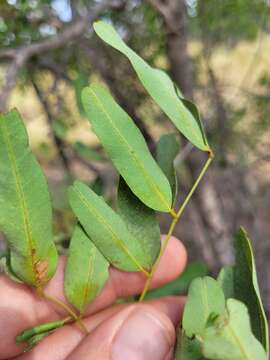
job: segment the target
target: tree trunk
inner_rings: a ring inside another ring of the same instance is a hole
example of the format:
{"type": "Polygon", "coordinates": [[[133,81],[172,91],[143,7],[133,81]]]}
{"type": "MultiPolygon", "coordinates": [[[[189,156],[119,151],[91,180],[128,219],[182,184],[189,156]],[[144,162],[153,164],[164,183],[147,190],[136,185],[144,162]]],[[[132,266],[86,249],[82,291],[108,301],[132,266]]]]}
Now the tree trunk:
{"type": "MultiPolygon", "coordinates": [[[[198,213],[192,217],[197,219],[195,228],[197,232],[193,234],[194,243],[205,232],[207,238],[204,242],[204,246],[210,247],[212,251],[208,251],[206,260],[209,261],[211,256],[211,263],[213,270],[217,270],[221,264],[230,262],[232,257],[231,253],[229,228],[226,224],[218,195],[209,173],[201,184],[198,190],[191,201],[193,201],[193,210],[198,213]]],[[[186,97],[192,100],[194,85],[192,69],[192,64],[188,54],[187,43],[188,30],[187,25],[187,12],[185,0],[169,0],[165,1],[155,0],[149,0],[152,5],[158,10],[163,17],[164,21],[165,30],[167,34],[167,49],[170,65],[172,77],[186,97]]],[[[187,164],[193,182],[195,181],[199,170],[205,160],[204,154],[196,152],[188,159],[187,164]]],[[[203,250],[202,255],[206,256],[203,250]]]]}

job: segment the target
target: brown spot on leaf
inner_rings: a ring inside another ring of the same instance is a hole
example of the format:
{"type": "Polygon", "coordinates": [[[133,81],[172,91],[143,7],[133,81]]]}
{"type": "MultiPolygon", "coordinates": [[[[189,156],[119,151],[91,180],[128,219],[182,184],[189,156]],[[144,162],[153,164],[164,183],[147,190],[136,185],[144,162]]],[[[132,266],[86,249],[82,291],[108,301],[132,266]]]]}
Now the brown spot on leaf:
{"type": "Polygon", "coordinates": [[[36,274],[38,285],[40,285],[45,284],[48,280],[47,276],[49,264],[47,260],[40,260],[36,262],[35,267],[36,274]]]}

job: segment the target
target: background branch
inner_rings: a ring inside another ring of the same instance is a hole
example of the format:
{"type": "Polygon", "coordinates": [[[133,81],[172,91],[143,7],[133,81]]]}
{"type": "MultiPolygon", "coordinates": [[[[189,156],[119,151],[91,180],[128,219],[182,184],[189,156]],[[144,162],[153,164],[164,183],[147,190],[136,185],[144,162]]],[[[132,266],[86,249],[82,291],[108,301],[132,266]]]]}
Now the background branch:
{"type": "Polygon", "coordinates": [[[63,46],[67,46],[70,41],[75,39],[83,34],[90,26],[104,11],[112,6],[115,7],[116,3],[109,1],[105,1],[97,5],[94,9],[90,9],[86,15],[79,18],[69,25],[64,28],[61,32],[56,35],[42,41],[18,48],[15,50],[6,50],[0,53],[0,57],[5,58],[13,59],[8,67],[5,78],[5,83],[0,94],[0,111],[7,111],[7,104],[11,91],[15,87],[17,78],[19,71],[27,62],[30,58],[36,55],[40,55],[48,51],[54,50],[63,46]]]}

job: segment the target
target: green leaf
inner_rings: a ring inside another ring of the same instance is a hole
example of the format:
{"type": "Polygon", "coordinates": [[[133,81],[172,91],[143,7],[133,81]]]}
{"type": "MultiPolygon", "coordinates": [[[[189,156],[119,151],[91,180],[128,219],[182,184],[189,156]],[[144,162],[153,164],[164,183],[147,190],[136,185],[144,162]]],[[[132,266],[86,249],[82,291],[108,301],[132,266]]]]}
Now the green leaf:
{"type": "Polygon", "coordinates": [[[207,276],[208,277],[198,278],[192,281],[189,289],[187,301],[184,309],[183,320],[183,328],[188,337],[192,337],[194,335],[198,335],[202,336],[208,321],[212,318],[216,316],[221,314],[224,310],[225,306],[225,300],[224,295],[220,286],[217,281],[212,278],[207,276]]]}
{"type": "Polygon", "coordinates": [[[175,354],[175,360],[202,360],[201,345],[201,344],[196,338],[192,339],[188,338],[185,333],[181,328],[179,328],[179,332],[177,338],[177,344],[175,354]]]}
{"type": "Polygon", "coordinates": [[[227,266],[223,267],[218,276],[218,279],[217,279],[220,285],[223,290],[225,297],[225,299],[231,298],[235,298],[234,283],[234,267],[232,266],[227,266]]]}
{"type": "Polygon", "coordinates": [[[247,307],[242,303],[234,299],[228,299],[226,305],[226,313],[216,319],[213,325],[206,329],[203,338],[203,354],[207,359],[220,360],[267,360],[266,354],[262,345],[255,337],[252,333],[250,323],[248,311],[247,307]]]}
{"type": "Polygon", "coordinates": [[[80,312],[80,315],[84,313],[87,306],[90,302],[94,300],[101,290],[106,282],[109,276],[108,270],[109,264],[102,254],[98,250],[92,241],[88,237],[80,226],[77,225],[72,236],[70,244],[67,262],[65,269],[64,286],[65,294],[70,303],[76,307],[80,312]]]}
{"type": "Polygon", "coordinates": [[[185,106],[177,94],[173,83],[167,74],[161,70],[153,68],[150,66],[130,48],[126,45],[112,26],[102,21],[94,22],[94,29],[96,33],[102,40],[122,53],[129,59],[140,80],[147,91],[153,99],[170,119],[181,133],[196,146],[203,151],[209,151],[209,147],[201,130],[200,126],[190,111],[185,106]]]}
{"type": "Polygon", "coordinates": [[[102,197],[97,196],[92,190],[82,183],[76,181],[69,191],[69,196],[71,207],[78,218],[85,231],[99,250],[108,260],[112,264],[119,269],[127,271],[144,271],[149,268],[148,258],[139,240],[134,238],[128,231],[123,219],[111,209],[105,202],[102,197]]]}
{"type": "Polygon", "coordinates": [[[11,256],[11,252],[9,248],[6,253],[6,256],[0,260],[0,263],[3,268],[4,272],[9,278],[15,282],[20,283],[21,283],[22,285],[23,281],[17,277],[14,273],[11,268],[10,260],[11,256]]]}
{"type": "Polygon", "coordinates": [[[6,114],[0,115],[0,230],[3,231],[7,238],[10,251],[10,267],[13,273],[20,279],[26,283],[38,287],[43,286],[51,278],[55,271],[57,263],[57,254],[52,235],[52,210],[46,181],[38,163],[32,153],[29,146],[27,134],[22,120],[18,112],[14,110],[6,114]]]}
{"type": "Polygon", "coordinates": [[[79,141],[76,141],[72,146],[74,150],[77,154],[83,158],[88,161],[105,161],[105,157],[97,151],[90,148],[90,147],[79,141]]]}
{"type": "Polygon", "coordinates": [[[141,133],[127,113],[118,105],[108,91],[103,87],[97,84],[93,84],[83,90],[82,99],[87,116],[91,123],[95,132],[100,140],[107,153],[121,175],[138,198],[148,206],[156,210],[167,212],[171,211],[172,196],[169,182],[151,155],[144,139],[141,133]]]}
{"type": "Polygon", "coordinates": [[[177,142],[176,134],[172,133],[173,134],[166,134],[161,136],[157,144],[156,150],[156,154],[157,162],[160,167],[166,176],[171,186],[173,202],[175,200],[177,193],[177,178],[175,169],[174,165],[174,161],[179,151],[180,146],[178,140],[177,142]]]}
{"type": "Polygon", "coordinates": [[[128,230],[135,240],[136,239],[140,243],[144,251],[148,267],[151,268],[155,261],[160,251],[161,243],[161,238],[159,225],[157,221],[155,211],[149,208],[140,201],[132,192],[127,185],[121,176],[119,180],[117,204],[118,206],[118,213],[126,224],[128,230]]]}
{"type": "Polygon", "coordinates": [[[250,314],[252,330],[257,339],[262,343],[268,354],[269,353],[268,330],[268,325],[262,302],[257,279],[255,261],[252,249],[251,243],[244,229],[241,227],[235,239],[236,261],[234,272],[234,290],[236,299],[237,299],[245,303],[248,308],[250,314]]]}
{"type": "Polygon", "coordinates": [[[209,146],[206,135],[205,131],[201,118],[200,113],[196,105],[191,101],[183,98],[183,96],[180,96],[181,99],[183,103],[193,116],[197,122],[200,128],[202,137],[203,137],[205,143],[208,147],[209,149],[209,146]]]}
{"type": "Polygon", "coordinates": [[[163,297],[163,296],[178,295],[186,293],[187,290],[190,284],[194,279],[198,277],[202,277],[207,275],[208,271],[206,264],[198,262],[194,262],[187,265],[185,270],[178,278],[171,282],[159,288],[151,290],[146,294],[145,299],[151,299],[163,297]]]}

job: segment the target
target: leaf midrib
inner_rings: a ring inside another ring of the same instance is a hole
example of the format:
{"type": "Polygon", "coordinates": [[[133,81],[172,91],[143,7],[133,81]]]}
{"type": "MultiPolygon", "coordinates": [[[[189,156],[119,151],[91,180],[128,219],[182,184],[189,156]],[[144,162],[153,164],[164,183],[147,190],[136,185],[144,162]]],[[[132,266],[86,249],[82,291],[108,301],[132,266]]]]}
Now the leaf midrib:
{"type": "MultiPolygon", "coordinates": [[[[254,360],[249,357],[248,353],[246,353],[245,348],[242,344],[240,338],[239,340],[235,332],[234,333],[234,329],[231,326],[229,321],[227,324],[227,327],[232,337],[238,345],[241,352],[247,360],[254,360]]],[[[229,315],[230,317],[230,314],[229,315]]]]}
{"type": "Polygon", "coordinates": [[[115,125],[111,118],[109,113],[106,110],[102,103],[97,96],[93,90],[89,87],[89,89],[93,95],[96,100],[97,105],[105,115],[108,119],[111,125],[122,141],[126,146],[131,157],[141,170],[147,181],[149,185],[158,196],[163,204],[164,204],[169,211],[170,212],[171,211],[171,207],[167,202],[161,191],[159,189],[156,184],[151,181],[151,179],[148,174],[145,170],[143,164],[141,164],[140,160],[133,151],[133,149],[122,135],[118,128],[115,125]]]}
{"type": "Polygon", "coordinates": [[[75,188],[74,189],[74,190],[78,195],[80,199],[86,207],[97,219],[108,231],[112,236],[112,237],[115,241],[116,245],[118,245],[127,255],[130,259],[136,266],[138,269],[145,273],[146,271],[140,264],[137,260],[130,252],[121,239],[115,233],[111,227],[106,221],[102,215],[95,210],[95,208],[90,206],[90,204],[85,198],[83,194],[79,189],[75,188]]]}
{"type": "Polygon", "coordinates": [[[86,280],[86,285],[84,288],[83,294],[82,305],[80,312],[83,313],[85,309],[87,302],[88,293],[91,286],[90,284],[91,284],[89,280],[92,279],[93,275],[94,268],[94,264],[97,251],[96,246],[93,250],[92,256],[91,254],[90,257],[88,264],[88,268],[86,280]]]}
{"type": "MultiPolygon", "coordinates": [[[[132,49],[127,46],[122,40],[121,38],[120,38],[123,43],[122,45],[124,48],[121,52],[127,57],[133,66],[137,74],[147,91],[150,93],[147,88],[149,87],[145,85],[145,81],[142,78],[141,74],[137,70],[138,67],[134,59],[132,59],[131,55],[135,57],[138,60],[143,63],[144,66],[149,67],[151,71],[159,70],[151,66],[132,49]]],[[[178,104],[178,108],[180,115],[180,119],[182,114],[184,117],[184,112],[191,113],[178,98],[176,95],[177,102],[179,105],[178,104]]],[[[165,82],[166,89],[164,89],[168,91],[165,91],[171,100],[175,101],[175,98],[170,94],[171,90],[168,84],[166,83],[165,82]]],[[[192,134],[196,139],[196,143],[201,143],[201,140],[196,133],[196,131],[192,129],[192,134]]],[[[164,110],[162,107],[163,112],[168,116],[171,117],[168,114],[168,110],[164,110]]],[[[151,97],[155,99],[153,100],[161,107],[158,101],[150,94],[151,97]]],[[[200,132],[200,127],[197,123],[195,119],[194,121],[197,126],[198,126],[200,132]]],[[[206,147],[207,145],[204,140],[202,142],[206,147]]],[[[109,45],[113,47],[115,47],[110,44],[109,45]]],[[[190,117],[192,117],[192,114],[190,114],[190,117]]],[[[183,132],[182,128],[180,131],[183,132]]],[[[164,85],[163,83],[162,81],[162,85],[164,85]]]]}
{"type": "MultiPolygon", "coordinates": [[[[11,166],[12,171],[15,182],[16,193],[19,200],[22,215],[24,231],[28,246],[30,258],[31,259],[32,271],[35,268],[36,258],[34,254],[35,247],[34,244],[34,240],[32,237],[32,231],[29,218],[29,213],[21,181],[20,173],[16,163],[16,159],[11,141],[10,140],[10,134],[7,127],[3,121],[1,125],[2,129],[3,135],[7,150],[7,153],[10,160],[11,166]]],[[[36,275],[34,271],[33,271],[35,282],[37,282],[36,275]]]]}

